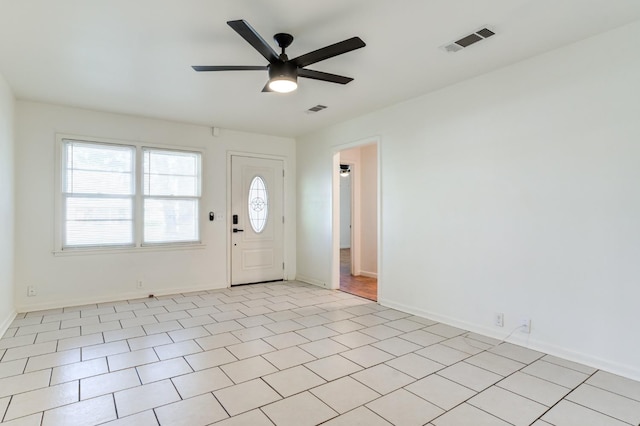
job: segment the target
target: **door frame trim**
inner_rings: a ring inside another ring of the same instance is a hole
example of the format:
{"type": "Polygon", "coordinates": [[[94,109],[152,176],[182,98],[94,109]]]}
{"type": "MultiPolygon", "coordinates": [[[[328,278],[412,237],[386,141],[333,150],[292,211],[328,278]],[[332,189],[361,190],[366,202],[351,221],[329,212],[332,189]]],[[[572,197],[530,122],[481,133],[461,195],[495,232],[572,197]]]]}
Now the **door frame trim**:
{"type": "Polygon", "coordinates": [[[332,191],[331,200],[332,220],[331,224],[332,233],[331,237],[332,243],[332,255],[331,278],[330,289],[340,289],[340,181],[340,177],[337,172],[340,166],[340,152],[348,149],[357,148],[367,145],[376,145],[377,149],[377,240],[377,297],[380,301],[381,288],[383,290],[382,269],[382,191],[381,183],[382,179],[381,150],[381,140],[379,136],[374,136],[347,143],[332,146],[332,191]]]}
{"type": "Polygon", "coordinates": [[[283,162],[284,177],[283,178],[283,202],[283,214],[285,218],[285,222],[283,228],[283,259],[285,266],[283,273],[283,278],[286,282],[289,278],[290,264],[288,240],[289,234],[287,229],[287,225],[292,219],[287,220],[286,207],[289,201],[289,195],[286,190],[287,186],[287,181],[291,175],[288,162],[288,157],[284,156],[258,153],[242,151],[228,150],[226,154],[227,171],[226,176],[226,210],[225,242],[227,259],[226,266],[226,287],[231,288],[232,257],[231,244],[232,214],[231,196],[232,190],[232,158],[233,156],[272,160],[279,160],[283,162]]]}

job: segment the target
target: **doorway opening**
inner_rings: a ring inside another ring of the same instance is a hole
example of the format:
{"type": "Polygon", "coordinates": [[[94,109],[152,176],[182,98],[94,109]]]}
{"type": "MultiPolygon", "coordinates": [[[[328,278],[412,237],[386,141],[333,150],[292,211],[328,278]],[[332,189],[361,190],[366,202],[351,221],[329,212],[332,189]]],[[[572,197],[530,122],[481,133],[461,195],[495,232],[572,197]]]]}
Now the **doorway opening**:
{"type": "Polygon", "coordinates": [[[378,150],[377,144],[366,144],[342,150],[338,154],[338,173],[339,184],[335,186],[339,191],[339,231],[339,289],[352,294],[375,301],[378,299],[378,150]]]}

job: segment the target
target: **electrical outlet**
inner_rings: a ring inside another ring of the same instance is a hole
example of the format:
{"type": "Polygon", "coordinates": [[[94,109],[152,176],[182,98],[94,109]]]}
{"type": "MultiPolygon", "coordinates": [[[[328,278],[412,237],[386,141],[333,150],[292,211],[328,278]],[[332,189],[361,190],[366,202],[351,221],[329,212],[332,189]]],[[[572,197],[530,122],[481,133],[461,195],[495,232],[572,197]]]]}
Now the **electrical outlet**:
{"type": "Polygon", "coordinates": [[[499,327],[503,327],[504,325],[504,314],[502,313],[495,313],[494,316],[494,325],[499,327]]]}
{"type": "Polygon", "coordinates": [[[138,289],[142,289],[144,287],[143,282],[142,280],[137,280],[136,285],[138,289]]]}
{"type": "Polygon", "coordinates": [[[37,295],[37,294],[36,290],[34,286],[28,286],[27,289],[27,296],[29,297],[33,297],[37,295]]]}
{"type": "Polygon", "coordinates": [[[521,319],[520,324],[520,328],[521,332],[529,334],[531,331],[531,320],[529,319],[521,319]]]}

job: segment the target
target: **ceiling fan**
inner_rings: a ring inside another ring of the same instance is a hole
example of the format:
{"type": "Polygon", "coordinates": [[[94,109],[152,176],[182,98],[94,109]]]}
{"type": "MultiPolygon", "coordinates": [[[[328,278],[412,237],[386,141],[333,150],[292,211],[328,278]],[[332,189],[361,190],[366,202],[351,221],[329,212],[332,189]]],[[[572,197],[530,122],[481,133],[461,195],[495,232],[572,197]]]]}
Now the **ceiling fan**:
{"type": "Polygon", "coordinates": [[[353,37],[297,57],[293,59],[289,59],[285,52],[286,48],[290,46],[294,39],[292,35],[285,33],[274,34],[274,39],[281,49],[279,56],[273,49],[245,20],[236,20],[226,22],[233,29],[261,54],[270,64],[263,66],[191,66],[196,71],[233,71],[256,70],[269,70],[269,80],[262,91],[287,93],[297,89],[297,77],[301,77],[347,85],[353,78],[307,69],[306,67],[315,63],[364,47],[365,43],[358,37],[353,37]]]}

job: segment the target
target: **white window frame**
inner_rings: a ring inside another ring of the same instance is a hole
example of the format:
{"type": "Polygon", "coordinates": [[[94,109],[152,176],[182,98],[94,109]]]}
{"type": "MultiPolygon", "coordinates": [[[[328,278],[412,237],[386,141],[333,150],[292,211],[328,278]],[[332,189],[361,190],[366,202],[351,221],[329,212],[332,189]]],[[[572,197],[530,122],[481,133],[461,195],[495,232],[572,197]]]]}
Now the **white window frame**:
{"type": "Polygon", "coordinates": [[[203,165],[205,161],[205,150],[201,148],[146,143],[67,134],[56,134],[55,153],[54,200],[54,247],[52,251],[54,255],[84,254],[97,254],[113,252],[129,252],[178,250],[187,249],[200,249],[205,247],[202,240],[203,232],[203,196],[205,183],[203,165]],[[65,196],[63,191],[65,164],[64,145],[66,140],[71,140],[96,144],[126,146],[135,147],[134,169],[135,189],[133,197],[133,245],[102,245],[63,247],[65,226],[64,206],[65,196]],[[200,154],[199,183],[200,189],[198,199],[197,213],[198,241],[143,243],[144,222],[143,160],[143,150],[145,149],[194,153],[200,154]]]}

